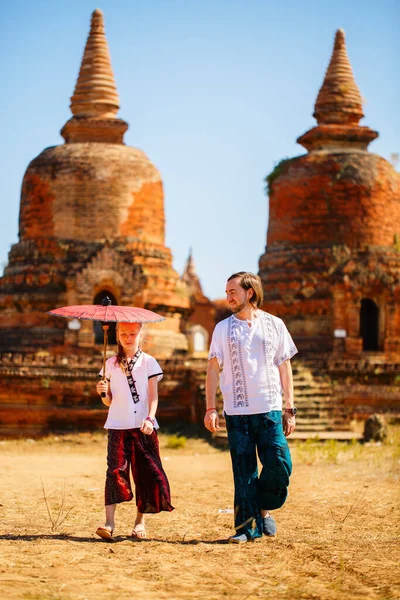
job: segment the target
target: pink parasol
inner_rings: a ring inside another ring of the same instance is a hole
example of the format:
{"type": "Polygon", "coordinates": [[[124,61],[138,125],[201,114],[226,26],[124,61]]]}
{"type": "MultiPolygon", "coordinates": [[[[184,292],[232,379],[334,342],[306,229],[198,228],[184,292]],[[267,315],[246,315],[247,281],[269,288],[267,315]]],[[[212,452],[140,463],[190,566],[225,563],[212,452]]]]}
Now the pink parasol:
{"type": "Polygon", "coordinates": [[[106,355],[108,336],[109,322],[142,323],[151,323],[163,321],[164,317],[152,311],[143,308],[135,307],[112,305],[110,299],[107,297],[102,300],[102,305],[86,305],[68,306],[48,311],[48,314],[59,317],[86,320],[94,320],[101,321],[104,334],[103,380],[106,381],[105,371],[106,355]]]}

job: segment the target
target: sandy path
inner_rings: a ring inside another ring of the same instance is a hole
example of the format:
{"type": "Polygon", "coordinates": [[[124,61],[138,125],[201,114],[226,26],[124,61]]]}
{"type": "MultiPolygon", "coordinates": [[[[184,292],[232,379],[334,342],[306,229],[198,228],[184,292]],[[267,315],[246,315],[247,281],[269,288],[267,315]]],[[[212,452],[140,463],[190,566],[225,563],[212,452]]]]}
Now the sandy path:
{"type": "Polygon", "coordinates": [[[81,435],[36,441],[0,441],[1,480],[0,485],[0,581],[2,598],[80,600],[87,599],[132,598],[133,593],[144,599],[231,598],[252,598],[383,599],[400,598],[398,562],[399,490],[400,457],[397,445],[378,447],[355,447],[343,453],[322,456],[317,449],[293,450],[295,469],[287,503],[276,515],[279,537],[237,547],[220,543],[232,533],[232,515],[217,512],[232,505],[232,480],[229,454],[213,448],[203,441],[193,440],[182,450],[162,448],[163,463],[170,479],[175,512],[148,516],[146,524],[149,540],[134,543],[129,537],[134,517],[133,503],[117,507],[116,540],[109,544],[95,537],[94,531],[103,521],[103,494],[106,441],[103,434],[81,435]],[[64,521],[53,528],[43,500],[42,479],[53,521],[61,521],[72,506],[64,521]],[[65,496],[59,518],[58,513],[64,492],[65,496]]]}

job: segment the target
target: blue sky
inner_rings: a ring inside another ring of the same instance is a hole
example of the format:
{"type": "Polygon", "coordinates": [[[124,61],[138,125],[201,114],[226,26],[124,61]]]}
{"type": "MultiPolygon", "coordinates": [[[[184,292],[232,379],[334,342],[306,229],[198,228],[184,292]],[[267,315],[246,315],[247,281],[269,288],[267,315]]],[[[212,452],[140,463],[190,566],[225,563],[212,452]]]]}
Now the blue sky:
{"type": "Polygon", "coordinates": [[[1,139],[0,144],[1,193],[0,262],[5,267],[10,246],[18,241],[18,219],[21,182],[28,163],[46,147],[64,143],[58,132],[70,116],[69,100],[74,88],[93,10],[99,7],[104,13],[107,37],[121,104],[119,116],[131,124],[124,141],[143,150],[160,171],[164,182],[168,245],[172,250],[175,267],[181,274],[190,246],[205,293],[212,298],[223,297],[226,278],[235,270],[258,270],[258,259],[265,249],[268,218],[268,200],[264,193],[264,178],[280,159],[304,153],[295,139],[315,124],[312,110],[331,55],[335,30],[344,28],[350,61],[365,103],[363,123],[379,131],[380,137],[369,148],[386,158],[400,150],[399,77],[398,73],[400,2],[395,0],[102,0],[96,5],[93,0],[5,0],[0,19],[0,44],[2,92],[0,98],[1,139]]]}

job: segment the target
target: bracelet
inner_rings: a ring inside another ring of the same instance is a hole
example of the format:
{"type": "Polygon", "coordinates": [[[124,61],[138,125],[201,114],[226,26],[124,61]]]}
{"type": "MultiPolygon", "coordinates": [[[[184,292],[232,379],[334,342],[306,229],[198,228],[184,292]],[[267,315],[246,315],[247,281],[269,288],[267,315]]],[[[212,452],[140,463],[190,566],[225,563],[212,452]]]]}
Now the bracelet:
{"type": "Polygon", "coordinates": [[[151,422],[154,428],[155,423],[155,420],[149,416],[147,416],[145,420],[147,420],[151,422]]]}
{"type": "Polygon", "coordinates": [[[206,412],[210,411],[211,410],[217,411],[216,410],[218,409],[214,408],[209,408],[205,410],[207,411],[206,412]]]}

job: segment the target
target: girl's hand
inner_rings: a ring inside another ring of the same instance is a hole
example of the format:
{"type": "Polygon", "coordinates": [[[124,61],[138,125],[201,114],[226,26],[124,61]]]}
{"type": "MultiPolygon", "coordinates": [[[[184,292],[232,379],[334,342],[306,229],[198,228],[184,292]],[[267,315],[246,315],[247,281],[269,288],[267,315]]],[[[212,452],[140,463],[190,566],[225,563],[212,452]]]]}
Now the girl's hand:
{"type": "Polygon", "coordinates": [[[106,381],[101,380],[97,383],[96,390],[99,395],[100,395],[103,393],[107,394],[108,392],[108,382],[106,381]]]}
{"type": "Polygon", "coordinates": [[[140,429],[143,433],[147,435],[151,435],[152,434],[154,430],[154,426],[152,422],[148,419],[145,419],[140,429]]]}

